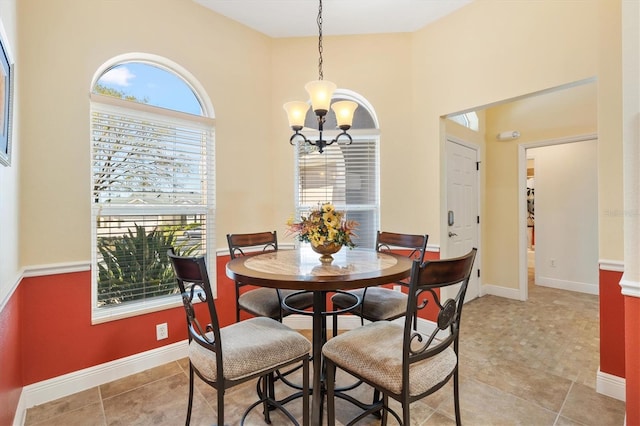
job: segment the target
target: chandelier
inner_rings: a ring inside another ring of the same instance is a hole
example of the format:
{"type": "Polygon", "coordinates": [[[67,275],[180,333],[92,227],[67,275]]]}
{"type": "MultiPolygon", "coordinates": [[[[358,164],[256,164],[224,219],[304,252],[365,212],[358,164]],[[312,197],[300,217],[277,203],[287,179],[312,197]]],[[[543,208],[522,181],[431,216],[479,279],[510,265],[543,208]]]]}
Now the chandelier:
{"type": "Polygon", "coordinates": [[[287,113],[290,127],[294,132],[289,141],[292,146],[297,138],[316,147],[321,154],[325,147],[331,145],[342,138],[348,140],[347,145],[352,143],[352,137],[346,132],[351,128],[354,112],[358,105],[352,101],[341,101],[331,104],[332,95],[336,89],[336,85],[329,81],[323,80],[322,35],[322,0],[319,0],[319,5],[317,21],[319,32],[318,45],[319,59],[318,64],[319,76],[317,80],[306,83],[305,88],[311,100],[311,106],[317,119],[319,138],[313,142],[300,132],[304,126],[306,115],[310,105],[306,102],[296,101],[285,103],[283,107],[287,113]],[[342,131],[334,139],[327,141],[323,139],[323,128],[330,106],[336,116],[337,127],[342,131]]]}

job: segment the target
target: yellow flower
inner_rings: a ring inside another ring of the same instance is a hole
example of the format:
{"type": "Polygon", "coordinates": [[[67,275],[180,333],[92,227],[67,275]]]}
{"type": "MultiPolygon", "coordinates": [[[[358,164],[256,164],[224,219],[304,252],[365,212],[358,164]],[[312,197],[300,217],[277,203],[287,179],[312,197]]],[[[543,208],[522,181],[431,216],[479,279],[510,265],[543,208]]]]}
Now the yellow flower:
{"type": "Polygon", "coordinates": [[[327,226],[327,227],[331,228],[335,228],[338,223],[338,219],[336,215],[332,212],[325,212],[322,217],[322,218],[327,226]]]}
{"type": "Polygon", "coordinates": [[[308,242],[316,246],[322,245],[329,242],[347,246],[351,248],[355,247],[351,237],[358,237],[354,232],[359,224],[355,221],[344,219],[344,212],[336,211],[332,203],[323,203],[316,209],[309,212],[308,216],[301,216],[301,220],[297,223],[291,216],[286,222],[288,233],[295,234],[298,241],[308,242]]]}

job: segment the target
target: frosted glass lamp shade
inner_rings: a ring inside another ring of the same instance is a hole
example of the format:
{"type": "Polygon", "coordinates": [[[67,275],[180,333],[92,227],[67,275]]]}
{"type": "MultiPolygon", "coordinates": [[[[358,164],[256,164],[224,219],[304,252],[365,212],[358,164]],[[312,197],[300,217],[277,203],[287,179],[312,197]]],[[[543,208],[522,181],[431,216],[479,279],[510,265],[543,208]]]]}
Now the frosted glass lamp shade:
{"type": "Polygon", "coordinates": [[[305,87],[310,97],[313,111],[319,116],[324,116],[328,111],[330,106],[333,93],[336,89],[337,86],[332,82],[323,80],[315,80],[317,81],[312,81],[306,84],[305,87]]]}
{"type": "Polygon", "coordinates": [[[294,101],[283,104],[283,107],[287,113],[289,123],[290,127],[302,129],[304,126],[306,115],[309,108],[309,104],[305,102],[299,101],[294,101]]]}
{"type": "Polygon", "coordinates": [[[344,130],[348,130],[352,126],[354,114],[354,112],[358,105],[356,102],[350,101],[340,101],[334,103],[331,107],[335,113],[338,127],[344,130]]]}

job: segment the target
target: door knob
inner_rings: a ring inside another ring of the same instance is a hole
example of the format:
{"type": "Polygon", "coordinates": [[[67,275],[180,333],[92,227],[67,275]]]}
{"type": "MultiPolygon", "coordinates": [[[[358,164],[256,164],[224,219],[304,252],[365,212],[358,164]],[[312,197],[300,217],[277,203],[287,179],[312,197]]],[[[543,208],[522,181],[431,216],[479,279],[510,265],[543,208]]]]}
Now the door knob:
{"type": "Polygon", "coordinates": [[[450,237],[457,236],[457,234],[450,231],[449,230],[448,236],[450,237]]]}

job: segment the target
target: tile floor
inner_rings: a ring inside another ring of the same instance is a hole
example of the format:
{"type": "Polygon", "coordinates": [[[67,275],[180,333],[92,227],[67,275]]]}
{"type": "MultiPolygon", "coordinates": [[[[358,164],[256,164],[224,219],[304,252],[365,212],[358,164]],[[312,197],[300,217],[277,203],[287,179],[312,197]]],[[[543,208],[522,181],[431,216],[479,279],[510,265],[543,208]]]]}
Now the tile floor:
{"type": "MultiPolygon", "coordinates": [[[[462,422],[467,425],[624,425],[624,403],[595,393],[596,374],[599,363],[598,297],[530,285],[528,302],[520,302],[493,296],[485,296],[469,303],[464,307],[460,348],[462,422]]],[[[184,425],[188,380],[188,361],[184,359],[28,409],[25,425],[59,425],[70,426],[110,425],[184,425]]],[[[412,405],[412,426],[454,425],[452,387],[448,385],[435,394],[412,405]]],[[[200,382],[197,386],[192,425],[212,425],[215,421],[215,392],[200,382]]],[[[238,424],[245,406],[255,398],[255,384],[249,383],[228,391],[226,409],[229,426],[238,424]]],[[[337,424],[344,424],[353,416],[354,408],[338,399],[337,424]]],[[[264,425],[258,409],[253,411],[245,425],[264,425]]],[[[284,417],[275,412],[272,417],[272,425],[289,425],[284,417]]],[[[295,415],[299,415],[301,410],[297,401],[289,404],[295,415]]],[[[355,393],[370,397],[370,390],[361,387],[355,393]]],[[[369,418],[358,424],[365,425],[379,424],[375,419],[369,418]]],[[[397,424],[391,418],[389,424],[397,424]]]]}

